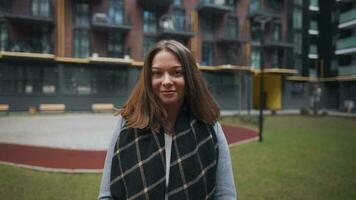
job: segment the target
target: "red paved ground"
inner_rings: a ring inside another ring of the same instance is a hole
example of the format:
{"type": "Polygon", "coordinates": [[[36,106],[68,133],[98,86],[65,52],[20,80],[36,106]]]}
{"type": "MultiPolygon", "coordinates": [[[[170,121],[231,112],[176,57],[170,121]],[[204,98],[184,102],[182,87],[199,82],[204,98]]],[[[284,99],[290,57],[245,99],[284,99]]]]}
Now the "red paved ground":
{"type": "MultiPolygon", "coordinates": [[[[93,170],[98,169],[102,169],[103,167],[106,151],[73,150],[42,147],[38,147],[26,145],[8,144],[0,143],[0,161],[11,163],[19,164],[56,169],[65,169],[69,170],[88,169],[93,170]]],[[[248,129],[240,128],[224,125],[223,127],[228,143],[230,144],[243,141],[249,139],[253,138],[257,136],[256,132],[248,129]]]]}

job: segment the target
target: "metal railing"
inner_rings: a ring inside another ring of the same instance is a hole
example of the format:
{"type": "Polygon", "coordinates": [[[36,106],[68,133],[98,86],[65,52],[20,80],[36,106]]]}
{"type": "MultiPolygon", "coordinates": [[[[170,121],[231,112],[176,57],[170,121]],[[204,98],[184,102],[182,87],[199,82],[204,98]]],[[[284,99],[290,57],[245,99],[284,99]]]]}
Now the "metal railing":
{"type": "Polygon", "coordinates": [[[53,49],[51,43],[50,45],[48,41],[45,45],[32,44],[28,42],[20,41],[8,41],[5,46],[5,50],[7,51],[14,52],[18,52],[37,53],[43,53],[48,54],[53,53],[53,49]]]}
{"type": "Polygon", "coordinates": [[[337,40],[336,47],[337,50],[349,48],[356,47],[356,36],[352,36],[347,38],[337,40]]]}
{"type": "Polygon", "coordinates": [[[159,23],[160,31],[181,32],[191,32],[191,24],[189,18],[183,16],[165,15],[159,19],[159,23]]]}
{"type": "Polygon", "coordinates": [[[125,17],[124,11],[120,12],[119,12],[111,14],[103,12],[94,13],[92,17],[92,23],[95,24],[105,25],[114,26],[121,26],[130,25],[130,21],[126,20],[125,17]]]}
{"type": "Polygon", "coordinates": [[[344,23],[352,20],[356,20],[356,8],[354,8],[350,10],[342,13],[340,14],[339,23],[344,23]]]}

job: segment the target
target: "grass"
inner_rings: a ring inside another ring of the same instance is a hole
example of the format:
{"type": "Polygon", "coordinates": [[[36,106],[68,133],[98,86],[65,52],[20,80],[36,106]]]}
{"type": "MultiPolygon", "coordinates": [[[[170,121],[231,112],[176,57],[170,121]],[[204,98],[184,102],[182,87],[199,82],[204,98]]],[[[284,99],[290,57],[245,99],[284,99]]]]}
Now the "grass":
{"type": "MultiPolygon", "coordinates": [[[[324,117],[319,118],[295,116],[271,116],[266,118],[264,140],[262,145],[256,141],[231,148],[231,152],[236,184],[238,188],[238,195],[240,200],[259,199],[343,199],[356,199],[356,144],[356,126],[355,119],[324,117]]],[[[49,199],[53,200],[60,199],[95,199],[98,193],[101,174],[69,174],[42,172],[3,165],[0,165],[0,199],[9,199],[34,200],[49,199]]],[[[250,125],[241,123],[235,118],[224,118],[220,121],[229,124],[238,124],[252,128],[257,128],[250,125]]]]}

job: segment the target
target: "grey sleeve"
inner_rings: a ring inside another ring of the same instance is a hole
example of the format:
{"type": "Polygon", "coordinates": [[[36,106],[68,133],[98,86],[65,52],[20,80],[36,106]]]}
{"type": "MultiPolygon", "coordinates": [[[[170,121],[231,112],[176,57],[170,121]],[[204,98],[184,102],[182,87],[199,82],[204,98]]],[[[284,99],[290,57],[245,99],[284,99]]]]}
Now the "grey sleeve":
{"type": "Polygon", "coordinates": [[[215,132],[216,132],[218,144],[219,154],[216,178],[216,186],[215,199],[220,200],[235,200],[237,199],[237,195],[233,174],[230,154],[228,145],[222,128],[220,124],[221,123],[216,123],[214,127],[215,132]]]}
{"type": "Polygon", "coordinates": [[[113,152],[119,135],[124,124],[124,119],[120,116],[117,124],[114,130],[114,132],[108,148],[107,150],[104,167],[101,182],[99,193],[98,200],[108,200],[112,199],[110,189],[110,184],[111,168],[113,152]]]}

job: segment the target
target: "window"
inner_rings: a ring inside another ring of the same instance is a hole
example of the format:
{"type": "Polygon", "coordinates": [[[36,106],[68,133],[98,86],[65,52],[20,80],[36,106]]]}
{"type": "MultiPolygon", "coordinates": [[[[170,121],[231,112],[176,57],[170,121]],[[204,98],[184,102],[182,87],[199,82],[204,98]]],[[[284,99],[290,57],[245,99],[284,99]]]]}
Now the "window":
{"type": "Polygon", "coordinates": [[[0,51],[5,51],[7,49],[8,35],[7,30],[5,24],[0,24],[0,51]]]}
{"type": "Polygon", "coordinates": [[[124,20],[124,4],[122,0],[109,0],[109,12],[108,10],[109,19],[110,23],[115,24],[123,24],[124,20]]]}
{"type": "Polygon", "coordinates": [[[145,57],[148,52],[149,52],[150,48],[154,45],[156,41],[155,37],[153,37],[145,36],[144,39],[143,53],[143,57],[145,57]]]}
{"type": "Polygon", "coordinates": [[[226,0],[226,5],[232,9],[233,10],[235,10],[236,6],[236,0],[226,0]]]}
{"type": "Polygon", "coordinates": [[[108,36],[108,56],[111,57],[123,57],[123,42],[122,35],[119,33],[109,33],[108,36]]]}
{"type": "Polygon", "coordinates": [[[282,33],[281,24],[274,24],[273,35],[273,41],[281,41],[282,35],[282,33]]]}
{"type": "Polygon", "coordinates": [[[91,78],[91,74],[89,69],[88,68],[73,66],[68,66],[64,67],[64,93],[67,94],[71,94],[88,95],[92,93],[91,78]]]}
{"type": "Polygon", "coordinates": [[[261,41],[262,33],[261,35],[260,25],[259,23],[253,22],[251,26],[251,37],[253,42],[257,42],[260,43],[261,41]]]}
{"type": "Polygon", "coordinates": [[[259,69],[260,68],[261,60],[260,62],[261,57],[260,50],[256,49],[254,49],[252,50],[251,59],[251,66],[256,69],[259,69]]]}
{"type": "Polygon", "coordinates": [[[101,95],[118,96],[126,95],[126,94],[128,90],[128,70],[126,69],[108,69],[98,68],[96,71],[95,76],[92,77],[92,81],[93,91],[97,91],[96,93],[101,95]],[[95,83],[93,83],[94,81],[95,79],[95,83]]]}
{"type": "Polygon", "coordinates": [[[212,40],[214,37],[214,18],[210,17],[204,17],[202,20],[202,26],[201,24],[202,28],[201,26],[202,32],[201,30],[202,36],[203,38],[208,40],[212,40]]]}
{"type": "Polygon", "coordinates": [[[49,0],[32,0],[31,11],[32,11],[32,15],[37,16],[42,16],[49,17],[50,15],[50,4],[49,0]]]}
{"type": "Polygon", "coordinates": [[[172,14],[173,26],[175,30],[180,30],[178,31],[186,30],[185,17],[185,13],[183,9],[175,9],[172,14]]]}
{"type": "Polygon", "coordinates": [[[174,4],[172,5],[178,6],[182,6],[183,2],[183,0],[174,0],[174,4]]]}
{"type": "Polygon", "coordinates": [[[33,27],[31,35],[31,45],[33,52],[38,53],[50,53],[51,51],[51,45],[49,29],[48,27],[33,27]]]}
{"type": "Polygon", "coordinates": [[[291,85],[291,95],[294,96],[303,96],[306,91],[306,87],[305,87],[304,83],[296,82],[292,82],[291,85]]]}
{"type": "Polygon", "coordinates": [[[213,65],[214,49],[213,43],[207,42],[203,42],[202,49],[202,65],[206,66],[210,66],[213,65]]]}
{"type": "Polygon", "coordinates": [[[238,27],[238,22],[236,17],[229,17],[227,23],[227,28],[226,26],[227,30],[226,29],[228,38],[235,38],[237,37],[238,27]]]}
{"type": "Polygon", "coordinates": [[[251,0],[249,4],[249,12],[254,12],[260,9],[261,4],[260,0],[251,0]]]}
{"type": "Polygon", "coordinates": [[[299,9],[294,9],[293,14],[293,28],[296,29],[301,29],[302,27],[302,11],[299,9]]]}
{"type": "Polygon", "coordinates": [[[89,34],[87,30],[83,30],[79,29],[78,30],[74,30],[74,44],[73,42],[74,47],[74,51],[73,56],[79,58],[89,57],[90,53],[89,36],[89,34]]]}
{"type": "Polygon", "coordinates": [[[300,5],[301,6],[302,5],[302,1],[304,0],[294,0],[294,4],[296,5],[300,5]]]}
{"type": "Polygon", "coordinates": [[[157,31],[157,21],[156,17],[154,13],[149,11],[144,11],[143,14],[143,31],[146,33],[156,33],[157,31]]]}
{"type": "Polygon", "coordinates": [[[12,94],[16,92],[16,70],[13,66],[2,64],[0,66],[0,94],[12,94]]]}
{"type": "Polygon", "coordinates": [[[272,53],[272,67],[281,67],[283,64],[283,50],[274,50],[272,53]]]}
{"type": "Polygon", "coordinates": [[[294,53],[299,54],[303,53],[302,52],[302,34],[299,33],[295,33],[294,36],[294,53]]]}
{"type": "Polygon", "coordinates": [[[90,22],[90,15],[89,4],[84,2],[82,2],[78,1],[80,2],[75,3],[74,10],[75,8],[74,17],[74,25],[77,26],[89,26],[90,22]]]}

